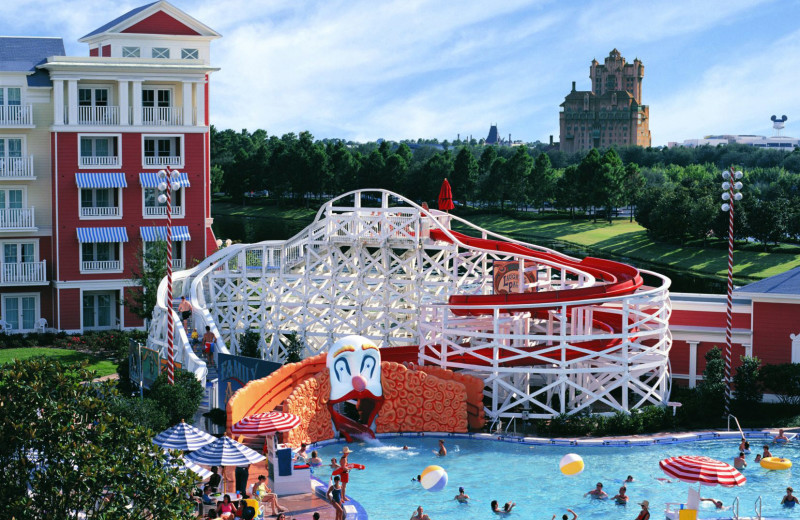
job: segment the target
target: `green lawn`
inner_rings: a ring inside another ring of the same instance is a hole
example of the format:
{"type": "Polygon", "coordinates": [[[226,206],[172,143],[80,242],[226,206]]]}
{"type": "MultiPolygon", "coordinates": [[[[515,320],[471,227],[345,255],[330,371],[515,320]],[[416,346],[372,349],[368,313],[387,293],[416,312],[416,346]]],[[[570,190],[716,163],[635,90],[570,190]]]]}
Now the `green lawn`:
{"type": "Polygon", "coordinates": [[[212,216],[217,215],[243,216],[256,217],[273,217],[298,220],[307,220],[311,223],[319,208],[313,207],[309,209],[292,207],[279,207],[276,205],[243,205],[235,203],[212,201],[212,216]]]}
{"type": "Polygon", "coordinates": [[[44,356],[65,363],[81,362],[87,359],[89,363],[87,369],[92,370],[97,372],[97,377],[100,377],[116,373],[116,364],[111,361],[100,359],[94,356],[71,350],[39,347],[31,347],[29,348],[22,348],[6,349],[0,350],[0,365],[5,364],[17,359],[23,360],[39,356],[44,356]]]}
{"type": "MultiPolygon", "coordinates": [[[[522,240],[534,242],[536,238],[554,239],[572,243],[595,250],[675,268],[719,276],[727,276],[727,255],[725,249],[706,247],[690,247],[652,241],[641,226],[624,219],[616,220],[611,224],[605,222],[554,220],[540,220],[524,221],[501,215],[473,215],[467,220],[486,229],[522,240]]],[[[750,250],[744,251],[736,250],[734,254],[734,275],[741,278],[760,279],[784,272],[800,265],[800,255],[777,252],[764,253],[750,250]]]]}

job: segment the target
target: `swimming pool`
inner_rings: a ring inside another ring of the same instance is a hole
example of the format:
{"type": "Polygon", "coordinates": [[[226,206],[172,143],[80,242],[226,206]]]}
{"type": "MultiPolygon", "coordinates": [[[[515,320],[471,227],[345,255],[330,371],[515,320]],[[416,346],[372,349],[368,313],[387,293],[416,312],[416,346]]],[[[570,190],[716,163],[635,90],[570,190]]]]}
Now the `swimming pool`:
{"type": "MultiPolygon", "coordinates": [[[[444,459],[434,455],[438,437],[391,437],[365,444],[349,444],[352,451],[348,461],[366,465],[365,471],[353,471],[347,493],[362,504],[372,520],[409,518],[419,504],[433,520],[488,518],[490,501],[514,501],[518,504],[509,518],[550,519],[554,513],[559,519],[570,507],[583,519],[635,518],[640,510],[639,502],[648,499],[653,520],[663,518],[665,502],[685,502],[690,484],[657,480],[666,477],[657,463],[664,458],[680,455],[704,455],[731,463],[737,453],[738,439],[726,439],[646,446],[619,447],[597,446],[544,446],[519,443],[444,437],[449,453],[444,459]],[[430,464],[440,465],[448,471],[449,481],[445,490],[438,493],[428,492],[411,480],[430,464]],[[609,500],[596,500],[582,497],[600,481],[610,496],[615,495],[627,475],[632,475],[636,481],[627,485],[628,506],[619,506],[609,500]],[[579,475],[568,477],[561,474],[558,465],[560,458],[566,453],[579,453],[583,458],[587,469],[579,475]],[[471,499],[467,505],[459,504],[453,499],[462,485],[471,499]]],[[[702,487],[700,496],[716,498],[729,507],[737,495],[740,500],[739,514],[752,517],[755,500],[761,494],[763,502],[762,515],[770,517],[800,518],[800,506],[788,510],[779,504],[787,486],[800,487],[800,479],[793,479],[793,469],[782,471],[767,471],[752,461],[764,442],[751,438],[753,453],[747,456],[748,467],[743,472],[748,482],[739,488],[702,487]]],[[[786,457],[800,464],[800,441],[785,445],[772,446],[772,455],[786,457]]],[[[327,462],[334,456],[339,457],[343,444],[329,444],[317,448],[320,457],[327,462]]],[[[700,518],[731,517],[731,511],[718,511],[704,502],[699,513],[700,518]]],[[[324,466],[314,471],[323,481],[328,479],[331,469],[324,466]]]]}

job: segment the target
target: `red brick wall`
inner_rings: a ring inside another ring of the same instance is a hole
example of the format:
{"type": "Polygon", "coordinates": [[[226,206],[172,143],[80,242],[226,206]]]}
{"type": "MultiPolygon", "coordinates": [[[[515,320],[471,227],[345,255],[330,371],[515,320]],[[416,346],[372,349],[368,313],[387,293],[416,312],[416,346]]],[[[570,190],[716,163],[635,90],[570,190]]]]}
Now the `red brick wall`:
{"type": "Polygon", "coordinates": [[[181,35],[199,35],[199,33],[185,25],[168,14],[162,11],[159,11],[126,29],[120,32],[127,33],[150,34],[181,35]]]}
{"type": "MultiPolygon", "coordinates": [[[[123,218],[119,220],[80,220],[79,215],[79,192],[75,180],[75,173],[80,170],[78,166],[78,138],[76,133],[58,133],[58,170],[56,175],[58,182],[58,205],[58,243],[60,258],[60,280],[129,279],[131,267],[135,264],[135,254],[141,243],[139,228],[143,226],[166,226],[166,219],[144,218],[142,214],[143,194],[139,180],[139,172],[157,170],[142,168],[142,137],[139,133],[122,134],[122,166],[121,171],[125,172],[128,187],[122,189],[123,218]],[[129,242],[123,245],[123,274],[81,274],[79,268],[79,245],[75,229],[79,227],[123,227],[127,228],[129,242]]],[[[191,185],[184,192],[185,218],[173,220],[173,226],[188,226],[193,240],[186,242],[185,257],[187,267],[194,265],[193,259],[202,260],[207,255],[204,247],[206,208],[205,170],[204,149],[205,134],[184,134],[185,167],[181,170],[188,173],[191,185]]]]}
{"type": "Polygon", "coordinates": [[[72,330],[81,328],[81,311],[82,305],[80,293],[80,289],[59,289],[59,296],[60,328],[72,330]]]}
{"type": "Polygon", "coordinates": [[[791,346],[790,333],[800,333],[800,303],[795,304],[781,303],[753,302],[753,332],[754,354],[768,364],[786,363],[791,361],[791,346]]]}

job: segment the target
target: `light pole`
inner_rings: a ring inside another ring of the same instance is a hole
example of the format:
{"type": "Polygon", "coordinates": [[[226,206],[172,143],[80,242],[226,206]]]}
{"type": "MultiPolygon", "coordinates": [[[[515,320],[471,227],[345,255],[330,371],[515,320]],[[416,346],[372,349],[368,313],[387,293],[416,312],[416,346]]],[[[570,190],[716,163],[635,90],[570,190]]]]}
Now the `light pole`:
{"type": "Polygon", "coordinates": [[[171,170],[168,165],[166,170],[159,170],[158,175],[159,183],[157,187],[160,193],[158,197],[158,202],[166,205],[167,227],[167,320],[168,324],[167,337],[168,356],[167,367],[168,384],[174,385],[174,325],[172,303],[173,299],[172,294],[172,243],[171,220],[171,192],[180,189],[180,172],[176,170],[171,170]]]}
{"type": "Polygon", "coordinates": [[[726,324],[726,343],[724,356],[725,408],[726,417],[730,412],[731,388],[731,375],[732,327],[733,258],[734,238],[734,203],[742,199],[741,191],[743,184],[739,181],[743,176],[742,171],[734,171],[732,166],[730,169],[722,172],[723,181],[722,186],[722,198],[724,202],[721,207],[722,212],[728,212],[729,216],[728,265],[727,289],[726,324]]]}

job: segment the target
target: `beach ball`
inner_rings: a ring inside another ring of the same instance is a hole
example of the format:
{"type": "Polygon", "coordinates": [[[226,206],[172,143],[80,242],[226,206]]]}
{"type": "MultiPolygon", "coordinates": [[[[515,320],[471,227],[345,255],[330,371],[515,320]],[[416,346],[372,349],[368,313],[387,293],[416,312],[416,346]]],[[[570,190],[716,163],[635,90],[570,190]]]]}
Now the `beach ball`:
{"type": "Polygon", "coordinates": [[[584,461],[578,454],[570,453],[562,457],[559,464],[561,472],[566,475],[570,476],[580,474],[584,469],[584,461]]]}
{"type": "Polygon", "coordinates": [[[427,467],[422,471],[420,480],[422,487],[428,491],[436,492],[437,491],[441,491],[446,487],[448,480],[448,476],[446,472],[442,467],[436,465],[432,465],[427,467]]]}

